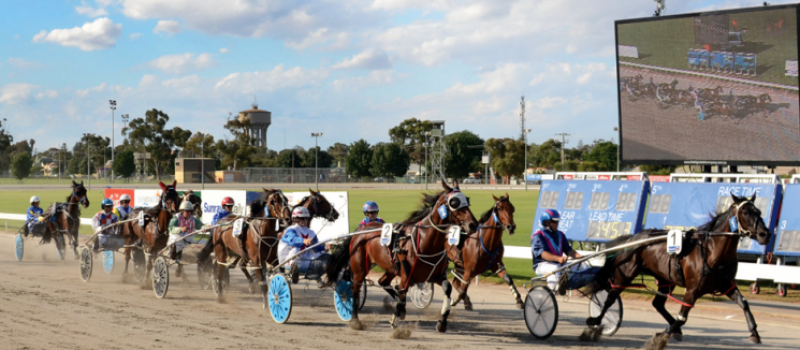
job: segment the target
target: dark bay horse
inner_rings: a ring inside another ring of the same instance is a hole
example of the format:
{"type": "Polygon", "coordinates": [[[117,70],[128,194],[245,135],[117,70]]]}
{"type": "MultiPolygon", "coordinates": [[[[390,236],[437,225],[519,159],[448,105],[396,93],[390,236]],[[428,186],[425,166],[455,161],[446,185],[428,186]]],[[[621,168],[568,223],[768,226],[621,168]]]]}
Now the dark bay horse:
{"type": "Polygon", "coordinates": [[[452,282],[453,285],[459,293],[457,297],[453,299],[451,306],[456,306],[462,299],[466,310],[473,310],[472,304],[467,294],[467,290],[472,278],[479,275],[485,271],[490,270],[502,278],[509,286],[518,308],[522,309],[524,305],[519,293],[515,286],[502,261],[504,250],[502,239],[503,230],[507,230],[511,236],[515,233],[516,225],[513,217],[515,209],[507,194],[498,198],[493,196],[495,203],[489,210],[485,212],[479,220],[480,225],[477,232],[464,236],[465,240],[463,244],[461,257],[457,257],[458,251],[448,243],[446,243],[449,259],[454,262],[455,269],[453,271],[455,277],[452,282]]]}
{"type": "MultiPolygon", "coordinates": [[[[627,249],[607,258],[605,263],[590,286],[588,291],[609,290],[609,295],[599,316],[586,320],[588,326],[598,326],[605,313],[624,289],[641,273],[652,275],[661,283],[658,287],[658,293],[652,304],[670,325],[665,332],[654,335],[652,348],[663,349],[671,336],[682,341],[681,327],[686,323],[689,312],[698,298],[707,294],[720,293],[735,301],[743,310],[753,344],[761,342],[757,327],[747,301],[742,295],[734,281],[738,266],[737,248],[741,237],[749,237],[764,245],[769,242],[771,234],[761,217],[761,212],[754,204],[757,195],[748,198],[732,195],[733,203],[726,211],[713,217],[711,221],[695,230],[685,232],[682,251],[677,257],[667,254],[666,240],[627,249]],[[682,304],[677,319],[673,318],[664,307],[668,297],[682,304]],[[670,295],[676,285],[686,288],[682,302],[670,295]]],[[[608,244],[608,248],[639,240],[666,235],[668,231],[660,230],[647,230],[638,234],[619,237],[608,244]]]]}
{"type": "MultiPolygon", "coordinates": [[[[348,237],[338,244],[331,263],[326,268],[327,279],[331,282],[336,281],[341,270],[348,265],[352,273],[353,285],[353,300],[358,300],[361,289],[373,262],[385,271],[379,282],[397,301],[390,325],[395,326],[397,321],[405,318],[406,295],[408,288],[418,283],[433,282],[441,285],[445,296],[441,316],[436,325],[437,331],[446,332],[450,306],[451,285],[446,277],[447,260],[445,246],[447,238],[447,229],[451,226],[460,226],[468,235],[476,230],[478,224],[469,208],[467,198],[459,191],[457,181],[452,188],[442,181],[444,190],[434,195],[424,195],[422,207],[409,215],[403,223],[405,232],[397,239],[399,252],[396,256],[386,247],[380,244],[380,232],[370,233],[348,237]],[[396,293],[390,286],[391,282],[396,276],[400,276],[400,283],[396,293]]],[[[359,330],[365,329],[358,318],[358,307],[353,307],[353,316],[350,322],[351,328],[359,330]]],[[[381,225],[371,224],[364,227],[360,231],[380,229],[381,225]]]]}
{"type": "Polygon", "coordinates": [[[88,209],[89,203],[87,195],[87,189],[83,186],[83,181],[79,184],[72,180],[72,193],[66,199],[66,203],[56,203],[48,207],[45,211],[45,218],[56,216],[54,221],[47,220],[47,227],[41,241],[42,244],[49,243],[53,238],[57,239],[60,250],[66,246],[64,238],[65,236],[70,239],[70,243],[76,260],[79,256],[77,251],[78,239],[80,225],[81,205],[88,209]]]}
{"type": "MultiPolygon", "coordinates": [[[[125,245],[140,245],[145,253],[147,262],[145,278],[143,280],[143,287],[147,287],[154,260],[162,249],[166,247],[168,241],[169,235],[168,229],[169,223],[177,211],[182,199],[176,190],[176,181],[171,185],[166,185],[159,181],[162,192],[160,200],[158,204],[150,208],[140,208],[134,209],[130,215],[130,218],[138,217],[140,212],[144,212],[144,225],[140,226],[138,221],[129,222],[123,225],[122,233],[125,240],[125,245]]],[[[131,250],[136,248],[127,248],[125,256],[126,262],[122,280],[126,280],[128,273],[128,266],[131,256],[131,250]]]]}

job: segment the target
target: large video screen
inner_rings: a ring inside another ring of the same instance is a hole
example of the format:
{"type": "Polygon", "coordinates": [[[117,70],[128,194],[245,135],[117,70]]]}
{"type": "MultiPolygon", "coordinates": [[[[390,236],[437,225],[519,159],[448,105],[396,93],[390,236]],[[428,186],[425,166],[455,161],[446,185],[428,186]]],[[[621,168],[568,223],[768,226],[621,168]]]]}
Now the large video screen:
{"type": "Polygon", "coordinates": [[[727,164],[800,165],[800,106],[798,102],[798,50],[797,5],[790,5],[620,21],[616,21],[621,151],[622,162],[629,164],[727,164]]]}

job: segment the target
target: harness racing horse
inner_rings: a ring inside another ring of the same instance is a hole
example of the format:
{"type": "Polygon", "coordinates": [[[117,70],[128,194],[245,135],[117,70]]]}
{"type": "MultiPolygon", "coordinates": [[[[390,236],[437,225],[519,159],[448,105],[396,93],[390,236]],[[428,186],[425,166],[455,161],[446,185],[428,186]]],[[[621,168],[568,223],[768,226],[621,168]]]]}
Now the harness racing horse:
{"type": "MultiPolygon", "coordinates": [[[[401,224],[406,226],[404,235],[398,238],[396,256],[390,251],[391,247],[386,247],[380,244],[380,233],[348,236],[337,247],[331,262],[326,268],[327,279],[329,284],[337,280],[339,272],[349,264],[353,281],[353,300],[360,300],[360,291],[373,262],[385,271],[378,283],[397,301],[391,321],[392,327],[405,318],[406,295],[409,287],[418,283],[433,282],[441,285],[445,296],[442,312],[436,327],[439,332],[446,332],[448,318],[450,311],[450,302],[451,286],[446,277],[446,268],[448,264],[446,257],[445,242],[447,238],[447,228],[453,225],[461,226],[468,234],[476,230],[477,222],[469,208],[466,197],[458,190],[458,184],[454,181],[454,188],[449,187],[443,180],[442,185],[445,190],[434,195],[424,195],[422,208],[414,212],[401,224]],[[391,289],[390,282],[397,276],[401,277],[397,292],[391,289]]],[[[365,326],[358,320],[358,307],[354,307],[350,327],[357,330],[363,330],[365,326]]],[[[361,231],[379,229],[381,224],[368,224],[361,231]]]]}
{"type": "Polygon", "coordinates": [[[448,243],[446,245],[449,259],[454,262],[453,279],[452,284],[459,293],[457,297],[453,299],[451,306],[456,306],[462,299],[466,310],[472,310],[473,308],[467,292],[472,277],[477,276],[485,271],[490,270],[499,276],[508,284],[515,299],[517,308],[522,309],[524,305],[519,293],[505,267],[502,261],[504,250],[502,239],[503,230],[507,230],[510,236],[514,234],[516,227],[513,216],[515,209],[507,194],[498,198],[494,196],[495,205],[483,214],[479,221],[481,225],[475,233],[465,236],[460,258],[456,249],[448,243]]]}
{"type": "MultiPolygon", "coordinates": [[[[761,343],[755,321],[747,303],[734,281],[738,266],[737,248],[741,237],[748,237],[763,245],[770,241],[771,234],[761,217],[761,213],[754,203],[757,195],[748,198],[731,195],[733,203],[725,212],[713,217],[711,221],[697,229],[685,233],[682,252],[677,256],[667,254],[667,241],[634,247],[607,258],[605,263],[590,286],[590,291],[609,290],[607,299],[600,314],[586,320],[588,326],[599,326],[606,312],[623,290],[641,273],[652,275],[660,282],[657,295],[652,303],[655,308],[670,324],[666,331],[655,335],[652,348],[663,349],[671,336],[682,341],[681,327],[686,323],[689,312],[697,299],[706,294],[721,293],[734,301],[743,309],[750,334],[750,342],[761,343]],[[676,321],[664,308],[667,298],[673,299],[682,305],[676,321]],[[671,294],[676,285],[686,288],[683,301],[673,298],[671,294]]],[[[609,248],[643,239],[667,235],[667,230],[647,230],[638,234],[619,237],[608,244],[609,248]]]]}
{"type": "MultiPolygon", "coordinates": [[[[83,186],[83,181],[79,184],[73,181],[72,184],[72,192],[66,199],[66,203],[56,203],[48,207],[44,214],[47,219],[55,215],[55,220],[47,220],[47,226],[41,240],[42,245],[47,243],[56,238],[58,249],[61,250],[66,247],[64,236],[66,235],[70,240],[75,259],[80,258],[77,250],[81,211],[79,206],[82,205],[86,208],[90,205],[87,195],[87,189],[83,186]]],[[[26,234],[28,230],[23,230],[26,234]]]]}
{"type": "MultiPolygon", "coordinates": [[[[166,185],[159,181],[159,184],[162,189],[162,194],[158,204],[150,208],[142,208],[134,209],[130,215],[131,218],[139,216],[139,212],[144,212],[144,225],[140,226],[138,221],[134,221],[126,223],[123,228],[123,235],[126,245],[131,245],[136,244],[141,246],[145,253],[147,263],[145,269],[146,273],[142,282],[142,288],[149,288],[148,282],[155,258],[160,251],[167,246],[169,235],[168,229],[170,221],[175,214],[182,200],[175,188],[176,182],[171,185],[166,185]]],[[[128,272],[128,265],[131,254],[131,249],[138,249],[132,247],[126,249],[125,257],[126,261],[125,270],[123,274],[124,281],[128,272]]]]}

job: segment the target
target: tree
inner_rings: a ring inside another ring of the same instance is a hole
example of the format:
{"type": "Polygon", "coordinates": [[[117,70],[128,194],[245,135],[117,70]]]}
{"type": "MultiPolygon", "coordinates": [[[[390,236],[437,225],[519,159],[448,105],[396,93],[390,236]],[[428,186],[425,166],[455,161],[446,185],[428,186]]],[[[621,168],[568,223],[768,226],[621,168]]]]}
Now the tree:
{"type": "Polygon", "coordinates": [[[5,170],[10,168],[11,159],[14,153],[9,150],[13,141],[13,136],[4,128],[6,127],[2,124],[8,122],[4,117],[0,123],[0,170],[5,170]]]}
{"type": "Polygon", "coordinates": [[[524,166],[524,142],[510,138],[498,139],[491,138],[486,141],[485,147],[491,154],[491,163],[495,171],[501,176],[522,175],[524,166]]]}
{"type": "Polygon", "coordinates": [[[424,151],[423,146],[426,140],[425,131],[432,131],[433,125],[430,121],[413,118],[405,120],[397,126],[389,130],[389,135],[392,141],[402,147],[409,150],[410,157],[418,164],[422,164],[424,157],[424,151]]]}
{"type": "Polygon", "coordinates": [[[250,160],[254,154],[258,153],[259,149],[254,146],[255,140],[250,137],[251,122],[249,118],[240,120],[237,116],[228,120],[224,126],[233,136],[233,140],[219,140],[216,145],[217,149],[222,155],[222,165],[227,167],[231,166],[235,169],[239,169],[250,165],[250,160]]]}
{"type": "Polygon", "coordinates": [[[33,164],[33,160],[29,152],[18,152],[13,156],[10,167],[12,175],[19,180],[21,180],[29,176],[31,171],[31,168],[33,164]]]}
{"type": "Polygon", "coordinates": [[[202,134],[199,131],[190,137],[186,142],[182,149],[192,155],[192,157],[197,158],[204,156],[207,158],[211,158],[216,152],[216,148],[214,136],[210,134],[202,134]]]}
{"type": "Polygon", "coordinates": [[[113,165],[113,169],[116,175],[120,175],[128,179],[135,171],[134,153],[130,150],[126,150],[122,152],[115,155],[115,160],[113,165]]]}
{"type": "Polygon", "coordinates": [[[303,163],[300,155],[297,150],[298,149],[287,149],[283,150],[278,154],[276,164],[277,162],[277,167],[288,168],[301,168],[303,163]]]}
{"type": "Polygon", "coordinates": [[[589,161],[597,162],[602,169],[597,170],[609,170],[613,169],[616,170],[617,150],[617,145],[611,142],[600,140],[591,148],[591,150],[584,155],[583,159],[589,161]]]}
{"type": "Polygon", "coordinates": [[[357,177],[367,177],[371,175],[370,170],[373,155],[373,151],[368,142],[361,138],[360,140],[352,143],[349,147],[349,151],[345,159],[345,166],[348,174],[357,177]]]}
{"type": "Polygon", "coordinates": [[[338,142],[328,148],[327,152],[333,157],[334,161],[340,164],[344,162],[345,158],[347,155],[349,150],[349,146],[345,144],[339,143],[338,142]]]}
{"type": "Polygon", "coordinates": [[[73,147],[73,153],[83,159],[83,169],[81,173],[86,173],[86,165],[85,161],[86,157],[86,152],[88,151],[91,158],[92,168],[105,167],[104,160],[111,160],[110,143],[110,138],[97,135],[85,134],[73,147]]]}
{"type": "Polygon", "coordinates": [[[650,175],[669,175],[674,171],[676,167],[668,165],[640,165],[639,168],[641,171],[646,172],[650,175]]]}
{"type": "Polygon", "coordinates": [[[152,163],[150,164],[154,169],[157,177],[160,179],[163,173],[170,168],[174,168],[175,147],[180,144],[185,144],[192,133],[179,127],[171,129],[166,129],[166,125],[169,120],[169,116],[162,111],[153,108],[145,113],[145,117],[132,119],[129,124],[122,129],[123,135],[127,135],[133,144],[138,147],[143,146],[146,152],[150,153],[152,163]]]}
{"type": "Polygon", "coordinates": [[[484,145],[485,141],[475,134],[469,131],[465,130],[457,133],[450,134],[445,137],[445,142],[448,151],[445,156],[445,167],[447,176],[455,178],[464,178],[468,176],[470,172],[480,171],[483,167],[481,163],[482,149],[478,148],[470,148],[470,146],[480,146],[484,145]]]}
{"type": "Polygon", "coordinates": [[[318,147],[312,148],[307,151],[305,156],[303,165],[307,168],[314,168],[318,160],[318,168],[330,168],[333,163],[334,159],[328,152],[322,150],[318,147]],[[318,150],[319,152],[319,157],[317,160],[315,157],[318,150]]]}
{"type": "Polygon", "coordinates": [[[370,171],[374,176],[393,177],[403,176],[407,173],[410,162],[410,155],[396,143],[378,143],[373,147],[370,171]]]}
{"type": "MultiPolygon", "coordinates": [[[[567,171],[578,171],[579,168],[581,163],[577,160],[567,159],[565,165],[564,170],[567,171]]],[[[554,163],[554,169],[558,171],[562,171],[562,163],[560,162],[556,162],[558,163],[554,163]]]]}
{"type": "Polygon", "coordinates": [[[534,144],[529,147],[528,156],[528,163],[532,164],[536,167],[549,168],[553,168],[555,163],[561,162],[560,161],[561,142],[551,139],[550,139],[537,146],[534,144]]]}

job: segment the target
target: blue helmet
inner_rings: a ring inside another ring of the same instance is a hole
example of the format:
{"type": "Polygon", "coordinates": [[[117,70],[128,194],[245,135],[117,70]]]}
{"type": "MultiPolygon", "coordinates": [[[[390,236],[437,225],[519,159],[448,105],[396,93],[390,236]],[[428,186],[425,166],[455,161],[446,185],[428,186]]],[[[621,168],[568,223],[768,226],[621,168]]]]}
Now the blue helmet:
{"type": "Polygon", "coordinates": [[[379,210],[379,208],[376,202],[372,201],[368,201],[363,205],[362,209],[364,213],[371,212],[378,212],[379,210]]]}
{"type": "Polygon", "coordinates": [[[113,206],[114,204],[112,200],[107,198],[106,198],[102,200],[101,204],[101,208],[108,206],[113,206]]]}
{"type": "Polygon", "coordinates": [[[543,213],[541,214],[540,219],[540,223],[543,227],[545,221],[559,221],[560,219],[560,215],[558,211],[554,209],[545,209],[543,213]]]}

